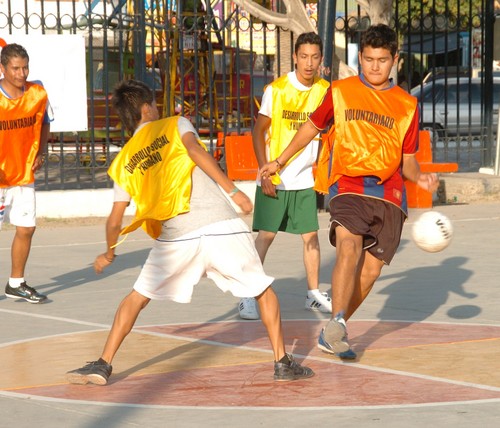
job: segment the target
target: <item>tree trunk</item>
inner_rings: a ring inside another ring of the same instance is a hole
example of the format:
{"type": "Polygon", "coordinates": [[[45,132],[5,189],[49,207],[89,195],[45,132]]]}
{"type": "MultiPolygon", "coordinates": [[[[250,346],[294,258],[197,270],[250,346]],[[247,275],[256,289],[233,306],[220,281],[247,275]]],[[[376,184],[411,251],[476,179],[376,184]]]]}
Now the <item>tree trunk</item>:
{"type": "MultiPolygon", "coordinates": [[[[313,31],[318,32],[307,16],[304,5],[301,0],[282,0],[286,8],[286,13],[275,12],[267,9],[252,0],[233,0],[234,3],[248,11],[253,16],[263,20],[263,21],[277,25],[284,29],[280,34],[279,43],[278,43],[280,55],[280,67],[277,71],[279,75],[291,70],[291,59],[290,52],[293,52],[290,37],[285,36],[291,31],[297,36],[304,32],[313,31]]],[[[392,13],[392,0],[356,0],[361,8],[365,10],[370,19],[371,25],[381,24],[380,23],[389,25],[392,13]]],[[[338,75],[339,79],[357,74],[357,72],[351,68],[335,54],[332,57],[332,75],[338,75]]],[[[395,72],[397,75],[397,67],[395,72]]]]}

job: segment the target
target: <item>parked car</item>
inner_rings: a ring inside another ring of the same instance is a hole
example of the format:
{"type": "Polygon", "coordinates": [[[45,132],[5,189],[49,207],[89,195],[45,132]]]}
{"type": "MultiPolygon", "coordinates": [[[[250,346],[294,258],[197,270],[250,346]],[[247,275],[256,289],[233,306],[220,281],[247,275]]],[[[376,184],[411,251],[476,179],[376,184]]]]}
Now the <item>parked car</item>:
{"type": "Polygon", "coordinates": [[[474,71],[469,67],[456,67],[452,66],[450,67],[437,67],[430,70],[425,76],[422,81],[424,84],[433,80],[444,78],[445,74],[448,78],[452,77],[456,78],[457,76],[462,77],[478,77],[474,75],[474,71]]]}
{"type": "MultiPolygon", "coordinates": [[[[437,67],[432,69],[427,73],[421,83],[426,83],[438,79],[443,79],[446,75],[449,79],[451,78],[462,77],[467,77],[478,78],[483,77],[484,71],[480,69],[476,68],[465,67],[447,66],[449,67],[437,67]]],[[[500,70],[495,69],[492,71],[493,77],[500,77],[500,70]]]]}
{"type": "MultiPolygon", "coordinates": [[[[419,102],[422,128],[435,130],[439,135],[466,135],[470,134],[477,135],[484,134],[484,129],[481,129],[482,117],[482,94],[480,78],[454,78],[437,78],[412,89],[411,94],[418,98],[419,102]]],[[[500,78],[494,78],[493,97],[493,130],[495,134],[497,130],[500,97],[500,78]]]]}

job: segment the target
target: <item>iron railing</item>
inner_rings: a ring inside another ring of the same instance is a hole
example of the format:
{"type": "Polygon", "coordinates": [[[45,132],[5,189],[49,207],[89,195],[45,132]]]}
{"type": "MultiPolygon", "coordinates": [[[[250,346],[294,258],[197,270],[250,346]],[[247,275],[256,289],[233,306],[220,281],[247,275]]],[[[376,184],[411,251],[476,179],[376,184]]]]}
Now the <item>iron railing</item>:
{"type": "MultiPolygon", "coordinates": [[[[224,140],[226,135],[251,131],[265,84],[292,68],[292,40],[290,32],[255,18],[228,1],[208,2],[209,8],[199,7],[203,3],[160,0],[130,1],[75,1],[43,0],[19,2],[8,0],[3,2],[0,11],[0,35],[81,34],[85,35],[88,118],[88,131],[52,133],[43,169],[38,172],[36,187],[40,190],[108,187],[112,185],[106,173],[110,163],[127,137],[110,105],[109,96],[115,83],[123,78],[134,77],[148,82],[156,92],[158,105],[164,115],[181,114],[191,119],[210,149],[225,169],[224,140]]],[[[498,111],[497,88],[489,70],[491,58],[485,58],[484,42],[489,39],[485,16],[486,1],[481,2],[482,8],[461,10],[459,0],[447,3],[458,4],[458,17],[452,14],[401,13],[401,2],[394,2],[394,16],[391,24],[399,33],[402,50],[398,81],[410,91],[430,89],[433,96],[429,105],[421,98],[421,125],[433,131],[433,149],[435,160],[458,162],[460,171],[477,171],[480,166],[491,166],[498,111]],[[451,89],[462,83],[464,76],[467,81],[467,90],[454,95],[451,89]],[[478,130],[472,119],[477,103],[480,109],[478,130]],[[472,96],[476,75],[479,82],[479,98],[472,96]],[[438,98],[438,73],[446,89],[438,98]],[[452,110],[457,118],[450,120],[452,110]],[[475,56],[475,48],[483,49],[475,56]]],[[[334,38],[334,53],[348,64],[361,34],[371,22],[359,7],[352,8],[353,1],[337,1],[334,38]]],[[[311,19],[316,20],[314,7],[310,7],[311,19]]]]}

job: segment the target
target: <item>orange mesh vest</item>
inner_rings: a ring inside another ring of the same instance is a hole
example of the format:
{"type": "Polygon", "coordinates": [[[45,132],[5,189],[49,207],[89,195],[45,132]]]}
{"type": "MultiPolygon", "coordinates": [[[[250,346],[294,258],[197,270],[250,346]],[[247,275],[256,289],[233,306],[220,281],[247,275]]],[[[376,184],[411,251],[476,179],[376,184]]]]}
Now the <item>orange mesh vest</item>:
{"type": "Polygon", "coordinates": [[[403,142],[414,115],[417,103],[416,98],[411,96],[400,88],[396,86],[386,90],[375,90],[363,84],[358,76],[335,81],[331,84],[334,109],[334,128],[330,136],[329,143],[323,146],[319,161],[315,189],[323,193],[328,193],[328,188],[343,175],[354,177],[361,176],[377,176],[380,184],[391,177],[401,165],[403,142]],[[333,151],[330,173],[328,173],[330,156],[333,151]]]}
{"type": "Polygon", "coordinates": [[[0,187],[6,187],[29,184],[34,182],[34,174],[31,168],[38,151],[40,144],[41,131],[47,103],[47,94],[42,85],[26,82],[24,95],[16,99],[12,99],[0,94],[0,168],[3,181],[0,187]]]}
{"type": "MultiPolygon", "coordinates": [[[[177,124],[179,117],[170,117],[146,124],[129,140],[110,166],[108,173],[113,180],[132,197],[136,206],[136,214],[133,223],[122,230],[121,234],[129,233],[141,226],[155,240],[161,233],[161,222],[174,217],[179,214],[189,211],[192,181],[191,174],[195,164],[189,156],[178,131],[177,124]]],[[[207,148],[199,141],[202,147],[207,148]]]]}

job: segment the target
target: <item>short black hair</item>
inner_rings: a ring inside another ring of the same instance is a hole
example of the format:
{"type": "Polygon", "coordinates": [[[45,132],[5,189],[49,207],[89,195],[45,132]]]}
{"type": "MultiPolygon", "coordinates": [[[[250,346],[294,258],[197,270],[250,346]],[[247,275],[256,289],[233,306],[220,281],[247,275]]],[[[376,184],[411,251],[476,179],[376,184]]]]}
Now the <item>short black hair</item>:
{"type": "Polygon", "coordinates": [[[306,44],[318,45],[320,49],[321,55],[323,55],[323,44],[321,39],[319,35],[318,35],[314,32],[306,32],[308,33],[303,33],[299,35],[295,43],[294,51],[296,56],[301,45],[306,44]]]}
{"type": "Polygon", "coordinates": [[[115,86],[112,97],[112,104],[125,128],[132,134],[137,127],[141,119],[141,109],[144,104],[153,104],[154,100],[154,95],[152,90],[144,83],[137,80],[130,79],[121,81],[115,86]]]}
{"type": "Polygon", "coordinates": [[[0,58],[0,63],[6,68],[11,58],[18,57],[24,59],[29,59],[29,55],[24,47],[15,43],[11,43],[13,44],[8,44],[1,49],[0,58]]]}
{"type": "Polygon", "coordinates": [[[396,32],[388,26],[384,24],[379,24],[370,27],[362,34],[361,39],[360,48],[360,52],[363,52],[363,49],[368,46],[374,48],[383,48],[389,50],[393,58],[397,54],[398,50],[398,42],[396,32]]]}

